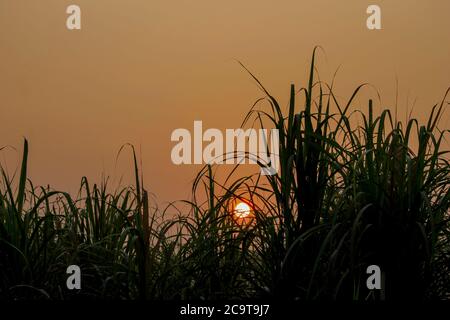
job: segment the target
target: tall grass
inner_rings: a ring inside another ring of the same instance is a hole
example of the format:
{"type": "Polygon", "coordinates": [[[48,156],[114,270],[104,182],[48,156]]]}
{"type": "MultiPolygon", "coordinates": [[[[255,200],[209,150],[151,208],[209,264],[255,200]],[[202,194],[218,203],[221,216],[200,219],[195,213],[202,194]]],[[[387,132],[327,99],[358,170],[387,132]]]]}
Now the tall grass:
{"type": "Polygon", "coordinates": [[[345,300],[448,299],[450,295],[450,170],[448,152],[441,147],[449,130],[439,130],[439,120],[445,110],[445,100],[433,107],[426,125],[411,118],[406,124],[395,120],[388,109],[376,115],[371,100],[361,110],[354,100],[363,86],[358,87],[343,105],[335,96],[333,86],[317,80],[314,49],[307,87],[296,90],[292,84],[286,111],[254,75],[247,70],[261,88],[264,97],[256,102],[244,120],[244,125],[251,123],[278,129],[280,134],[280,171],[274,176],[229,177],[223,182],[215,178],[214,168],[207,166],[199,172],[193,184],[193,201],[183,201],[182,212],[175,203],[161,211],[151,207],[133,147],[135,185],[111,192],[106,181],[99,185],[91,185],[86,178],[82,178],[78,195],[74,198],[69,194],[35,186],[27,178],[28,144],[25,139],[19,177],[11,179],[2,168],[2,184],[0,188],[0,299],[72,299],[83,298],[158,299],[211,299],[265,297],[304,300],[345,300]],[[71,291],[66,288],[66,267],[72,264],[78,264],[82,271],[82,289],[71,291]],[[368,290],[366,268],[373,263],[381,267],[383,282],[382,290],[368,290]],[[236,200],[252,203],[252,218],[239,222],[232,214],[236,200]]]}

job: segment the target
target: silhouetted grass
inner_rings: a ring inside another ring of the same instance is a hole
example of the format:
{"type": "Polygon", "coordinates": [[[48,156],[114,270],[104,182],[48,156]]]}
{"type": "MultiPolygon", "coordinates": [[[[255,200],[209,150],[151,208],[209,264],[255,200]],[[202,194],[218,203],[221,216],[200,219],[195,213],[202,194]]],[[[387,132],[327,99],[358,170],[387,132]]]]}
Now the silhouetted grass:
{"type": "Polygon", "coordinates": [[[2,168],[2,183],[0,189],[0,299],[193,299],[210,299],[264,297],[307,300],[345,300],[448,299],[450,294],[450,221],[450,169],[447,151],[442,146],[447,130],[439,131],[438,122],[444,111],[445,102],[433,107],[428,122],[423,125],[413,118],[405,124],[394,120],[389,110],[374,115],[372,100],[366,110],[355,110],[354,99],[362,86],[358,87],[344,104],[340,103],[333,92],[333,86],[316,80],[314,50],[307,87],[297,90],[291,85],[289,104],[286,111],[252,74],[265,96],[254,104],[244,122],[276,128],[280,131],[280,172],[273,176],[254,176],[235,178],[232,173],[226,181],[218,181],[209,165],[200,171],[193,184],[193,201],[183,201],[182,212],[174,203],[161,212],[151,208],[133,147],[135,186],[110,192],[106,181],[100,185],[90,185],[87,178],[82,178],[78,195],[74,198],[67,193],[34,186],[27,178],[28,144],[25,140],[19,177],[11,178],[2,168]],[[379,265],[383,273],[383,290],[369,291],[366,287],[366,267],[372,264],[379,265]],[[72,264],[79,265],[82,271],[82,289],[70,291],[66,287],[66,267],[72,264]],[[233,205],[238,199],[252,203],[252,218],[240,221],[233,216],[233,205]],[[264,102],[268,103],[269,109],[257,108],[264,102]]]}

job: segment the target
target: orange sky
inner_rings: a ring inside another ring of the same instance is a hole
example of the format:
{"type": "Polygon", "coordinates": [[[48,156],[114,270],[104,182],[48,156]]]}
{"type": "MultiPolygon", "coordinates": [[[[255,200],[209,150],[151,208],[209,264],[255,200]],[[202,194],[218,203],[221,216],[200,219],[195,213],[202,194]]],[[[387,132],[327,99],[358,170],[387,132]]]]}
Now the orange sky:
{"type": "MultiPolygon", "coordinates": [[[[142,148],[142,158],[147,188],[156,194],[160,203],[188,197],[190,184],[200,166],[176,166],[171,163],[170,152],[173,145],[169,136],[175,128],[192,128],[193,120],[203,120],[204,127],[237,128],[251,105],[261,94],[254,83],[235,61],[239,60],[248,66],[283,104],[287,103],[290,83],[304,86],[313,46],[320,45],[326,50],[319,55],[319,68],[322,80],[331,80],[331,74],[340,66],[336,89],[339,96],[346,98],[358,84],[367,82],[375,86],[381,94],[383,107],[391,107],[395,104],[396,77],[399,83],[399,114],[404,116],[407,100],[416,102],[413,115],[423,120],[433,105],[441,100],[450,83],[450,0],[345,1],[259,0],[230,0],[226,1],[196,0],[183,1],[149,0],[44,0],[38,1],[0,0],[0,146],[9,145],[21,150],[23,136],[30,141],[30,176],[35,184],[49,184],[55,188],[75,192],[83,174],[99,182],[102,172],[113,177],[129,177],[132,172],[128,153],[121,157],[118,168],[114,168],[116,153],[126,141],[142,148]],[[366,27],[366,7],[377,3],[382,9],[382,31],[369,31],[366,27]],[[82,31],[66,30],[66,7],[71,4],[80,5],[82,12],[82,31]]],[[[1,153],[0,158],[11,170],[20,156],[10,149],[1,153]]],[[[376,96],[374,90],[366,89],[360,97],[360,106],[366,106],[367,98],[376,96]]],[[[450,120],[447,111],[440,128],[447,128],[450,120]]]]}

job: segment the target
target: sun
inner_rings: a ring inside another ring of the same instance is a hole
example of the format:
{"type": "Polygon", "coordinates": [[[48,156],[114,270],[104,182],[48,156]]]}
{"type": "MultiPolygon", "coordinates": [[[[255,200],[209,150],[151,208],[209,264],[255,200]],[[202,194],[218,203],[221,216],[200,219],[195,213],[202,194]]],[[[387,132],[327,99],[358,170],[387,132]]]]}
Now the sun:
{"type": "Polygon", "coordinates": [[[235,206],[234,213],[237,218],[245,218],[249,216],[251,212],[251,208],[247,203],[241,202],[235,206]]]}

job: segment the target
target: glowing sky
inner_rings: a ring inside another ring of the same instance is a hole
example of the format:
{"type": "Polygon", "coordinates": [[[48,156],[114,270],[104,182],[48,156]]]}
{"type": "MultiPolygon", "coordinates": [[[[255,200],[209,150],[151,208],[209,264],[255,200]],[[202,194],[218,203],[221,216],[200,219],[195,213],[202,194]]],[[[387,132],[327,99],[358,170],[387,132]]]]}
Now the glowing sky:
{"type": "MultiPolygon", "coordinates": [[[[208,0],[126,0],[50,0],[32,1],[0,0],[0,146],[11,145],[20,151],[23,137],[27,137],[30,143],[30,175],[35,184],[49,184],[56,188],[75,192],[83,174],[99,182],[102,173],[118,178],[123,174],[127,182],[132,172],[129,154],[124,153],[115,169],[116,154],[122,144],[129,142],[141,149],[147,188],[157,195],[160,202],[188,197],[191,182],[200,166],[176,166],[171,163],[170,152],[173,145],[169,136],[175,128],[192,128],[193,120],[202,120],[205,126],[222,129],[238,127],[251,105],[261,94],[254,83],[234,60],[239,59],[248,66],[283,104],[287,103],[290,82],[304,86],[313,46],[320,45],[326,50],[318,56],[321,79],[328,80],[340,65],[335,91],[344,99],[358,85],[367,81],[379,90],[384,107],[395,105],[396,77],[399,84],[399,115],[404,116],[407,103],[416,100],[413,115],[423,120],[434,103],[439,102],[450,85],[450,0],[345,1],[255,0],[212,1],[208,0]],[[68,31],[65,25],[67,5],[77,3],[82,9],[82,31],[68,31]],[[369,31],[366,27],[366,7],[374,2],[382,8],[382,31],[369,31]]],[[[12,169],[20,156],[10,149],[2,152],[0,158],[12,169]]],[[[365,89],[358,100],[361,106],[366,106],[368,97],[376,97],[374,89],[365,89]]],[[[447,112],[440,127],[448,127],[449,119],[447,112]]]]}

